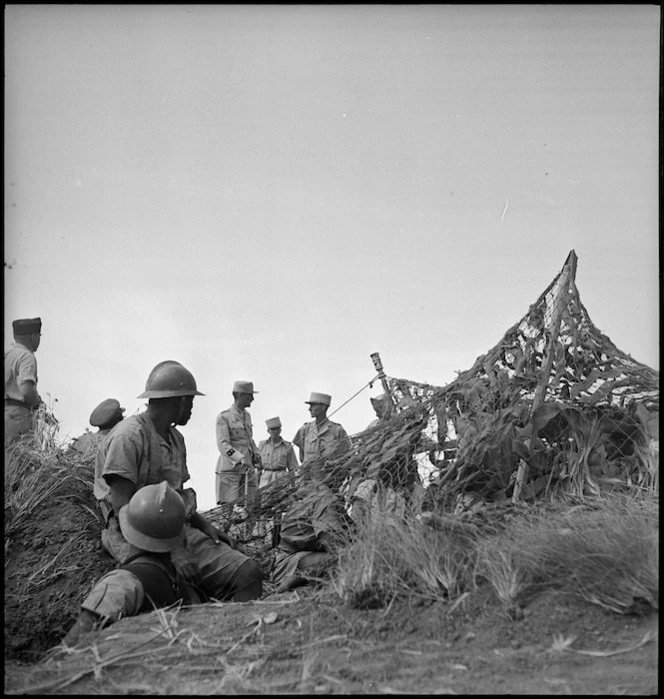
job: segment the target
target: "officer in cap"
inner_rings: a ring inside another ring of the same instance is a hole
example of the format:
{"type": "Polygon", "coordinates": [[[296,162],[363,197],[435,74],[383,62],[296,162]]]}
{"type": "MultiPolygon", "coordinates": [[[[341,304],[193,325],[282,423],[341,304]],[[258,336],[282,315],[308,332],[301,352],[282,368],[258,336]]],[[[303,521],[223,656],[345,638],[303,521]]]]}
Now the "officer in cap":
{"type": "Polygon", "coordinates": [[[37,362],[35,354],[40,344],[42,322],[40,318],[14,320],[12,324],[14,343],[4,356],[5,376],[5,443],[11,442],[21,435],[31,432],[35,427],[34,412],[43,402],[38,392],[37,362]]]}
{"type": "Polygon", "coordinates": [[[343,427],[338,423],[332,422],[327,416],[327,411],[331,404],[331,395],[318,392],[312,392],[308,401],[310,415],[314,419],[300,427],[292,441],[299,449],[303,472],[317,480],[322,480],[325,476],[325,460],[337,458],[352,448],[351,440],[343,427]]]}
{"type": "Polygon", "coordinates": [[[221,412],[216,419],[216,441],[220,453],[216,466],[216,480],[217,504],[223,505],[226,517],[229,521],[234,504],[244,503],[245,508],[253,512],[256,502],[256,493],[258,486],[257,470],[261,470],[261,460],[259,450],[253,438],[253,427],[251,417],[247,409],[251,406],[256,392],[252,381],[239,380],[234,382],[232,393],[234,401],[230,408],[221,412]]]}
{"type": "Polygon", "coordinates": [[[285,440],[281,437],[282,425],[280,417],[274,417],[265,421],[269,438],[260,442],[259,447],[262,465],[259,487],[263,488],[287,473],[294,470],[298,465],[298,463],[292,443],[285,440]]]}
{"type": "Polygon", "coordinates": [[[232,540],[197,511],[195,491],[183,486],[189,479],[184,438],[177,427],[188,423],[192,413],[194,397],[202,395],[191,372],[177,361],[167,360],[156,365],[148,376],[144,392],[138,397],[148,400],[147,410],[128,417],[116,424],[103,441],[97,453],[95,471],[94,492],[106,524],[101,537],[104,548],[122,566],[132,554],[131,541],[124,535],[118,514],[142,488],[166,480],[184,501],[186,509],[185,547],[175,547],[170,556],[179,575],[189,582],[197,584],[208,596],[220,600],[249,601],[262,595],[262,573],[260,565],[236,549],[232,540]]]}
{"type": "Polygon", "coordinates": [[[125,408],[121,406],[117,399],[109,398],[101,402],[92,412],[89,419],[91,426],[100,428],[95,432],[87,431],[72,442],[71,448],[86,457],[95,452],[101,441],[117,423],[123,420],[125,408]]]}

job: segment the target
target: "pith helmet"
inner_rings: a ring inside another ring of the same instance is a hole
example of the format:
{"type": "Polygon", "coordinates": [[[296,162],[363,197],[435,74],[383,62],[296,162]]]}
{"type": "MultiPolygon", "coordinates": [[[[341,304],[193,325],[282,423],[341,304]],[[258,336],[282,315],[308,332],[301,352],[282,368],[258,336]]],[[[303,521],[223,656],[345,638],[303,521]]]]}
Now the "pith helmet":
{"type": "Polygon", "coordinates": [[[164,398],[194,395],[205,395],[197,390],[196,382],[191,372],[178,362],[173,360],[166,360],[155,366],[148,377],[145,391],[137,398],[164,398]]]}
{"type": "Polygon", "coordinates": [[[184,544],[185,505],[180,495],[165,480],[158,484],[143,486],[134,494],[128,504],[121,508],[119,515],[120,528],[127,541],[140,549],[153,552],[168,552],[184,544]]]}
{"type": "Polygon", "coordinates": [[[99,404],[92,412],[89,419],[90,424],[97,427],[104,428],[113,426],[118,422],[123,419],[123,414],[125,410],[116,399],[106,399],[99,404]]]}
{"type": "Polygon", "coordinates": [[[233,389],[232,393],[242,393],[253,394],[258,392],[254,390],[253,382],[249,381],[238,380],[234,382],[233,389]]]}
{"type": "Polygon", "coordinates": [[[327,394],[323,393],[316,392],[312,392],[308,401],[305,401],[305,403],[318,403],[327,405],[329,407],[331,404],[331,396],[327,394]]]}
{"type": "Polygon", "coordinates": [[[283,427],[279,417],[275,417],[267,420],[266,421],[266,425],[268,429],[283,427]]]}

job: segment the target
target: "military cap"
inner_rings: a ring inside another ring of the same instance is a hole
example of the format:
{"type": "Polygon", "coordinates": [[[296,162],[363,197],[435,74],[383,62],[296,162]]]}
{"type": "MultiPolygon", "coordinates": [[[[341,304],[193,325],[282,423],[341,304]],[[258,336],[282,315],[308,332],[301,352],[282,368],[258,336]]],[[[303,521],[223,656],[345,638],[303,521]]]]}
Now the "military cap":
{"type": "Polygon", "coordinates": [[[274,417],[267,420],[266,421],[266,425],[268,429],[283,427],[279,417],[274,417]]]}
{"type": "Polygon", "coordinates": [[[92,412],[89,420],[91,425],[101,428],[109,427],[114,425],[122,419],[122,415],[125,410],[116,399],[106,399],[99,404],[92,412]]]}
{"type": "Polygon", "coordinates": [[[329,407],[331,404],[331,396],[327,394],[323,393],[316,392],[312,392],[308,401],[304,402],[309,404],[314,403],[324,404],[329,407]]]}
{"type": "Polygon", "coordinates": [[[253,382],[249,381],[238,380],[234,382],[233,389],[233,393],[242,393],[253,394],[258,392],[254,390],[253,382]]]}
{"type": "Polygon", "coordinates": [[[29,335],[41,332],[42,323],[41,318],[37,317],[38,318],[24,319],[18,319],[12,322],[13,333],[16,335],[29,335]]]}

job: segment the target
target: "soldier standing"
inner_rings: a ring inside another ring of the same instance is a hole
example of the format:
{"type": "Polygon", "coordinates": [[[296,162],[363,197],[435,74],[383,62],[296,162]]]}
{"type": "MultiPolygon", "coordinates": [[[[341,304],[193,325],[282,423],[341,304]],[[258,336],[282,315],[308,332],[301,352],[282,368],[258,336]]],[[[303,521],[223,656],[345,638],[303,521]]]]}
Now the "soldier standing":
{"type": "Polygon", "coordinates": [[[259,449],[262,465],[259,487],[263,488],[298,466],[298,463],[292,443],[285,440],[281,437],[282,426],[279,416],[266,420],[266,424],[269,438],[259,443],[259,449]]]}
{"type": "Polygon", "coordinates": [[[4,356],[5,374],[5,443],[9,442],[24,434],[33,430],[35,426],[34,412],[43,402],[37,390],[37,362],[34,354],[40,345],[42,323],[40,318],[14,320],[12,324],[14,343],[4,356]]]}
{"type": "Polygon", "coordinates": [[[314,420],[300,427],[293,439],[293,443],[299,448],[303,472],[316,480],[322,480],[326,474],[324,470],[326,460],[336,458],[344,454],[352,448],[351,440],[343,427],[339,424],[331,421],[327,416],[327,411],[331,403],[331,396],[325,393],[311,392],[308,402],[310,414],[314,420]]]}
{"type": "Polygon", "coordinates": [[[262,468],[259,450],[253,439],[253,429],[251,417],[247,410],[253,401],[255,392],[253,382],[239,380],[234,383],[232,392],[234,401],[230,408],[220,413],[216,420],[216,438],[220,455],[217,460],[216,471],[217,504],[225,506],[226,514],[230,517],[234,504],[243,500],[246,508],[253,511],[258,483],[256,470],[262,468]]]}

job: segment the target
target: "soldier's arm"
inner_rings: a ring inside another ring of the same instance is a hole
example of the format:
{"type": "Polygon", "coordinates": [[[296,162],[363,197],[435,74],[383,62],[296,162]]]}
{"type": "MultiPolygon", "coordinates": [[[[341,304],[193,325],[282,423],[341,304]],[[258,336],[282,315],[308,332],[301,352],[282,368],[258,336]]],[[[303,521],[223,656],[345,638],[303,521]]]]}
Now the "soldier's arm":
{"type": "Polygon", "coordinates": [[[304,450],[305,430],[304,425],[298,429],[292,441],[294,445],[298,447],[300,463],[303,463],[304,450]]]}
{"type": "Polygon", "coordinates": [[[222,414],[217,418],[216,425],[216,429],[217,445],[220,452],[225,455],[235,464],[243,460],[243,455],[231,445],[230,436],[230,426],[226,417],[222,414]]]}
{"type": "Polygon", "coordinates": [[[288,451],[287,458],[287,470],[292,471],[296,469],[299,464],[292,444],[288,451]]]}
{"type": "Polygon", "coordinates": [[[19,389],[25,403],[31,406],[37,407],[43,402],[37,390],[36,385],[32,380],[26,380],[20,384],[19,389]]]}
{"type": "Polygon", "coordinates": [[[129,480],[115,474],[111,474],[105,477],[110,489],[111,504],[115,513],[119,513],[121,508],[128,503],[133,495],[136,491],[136,485],[129,480]]]}
{"type": "Polygon", "coordinates": [[[223,542],[235,549],[236,544],[233,539],[220,529],[216,527],[210,522],[199,512],[195,512],[191,517],[189,521],[190,525],[204,533],[215,543],[223,542]]]}
{"type": "Polygon", "coordinates": [[[22,397],[25,403],[36,408],[43,402],[37,390],[37,370],[36,363],[34,356],[22,357],[19,361],[18,367],[17,384],[22,397]]]}

